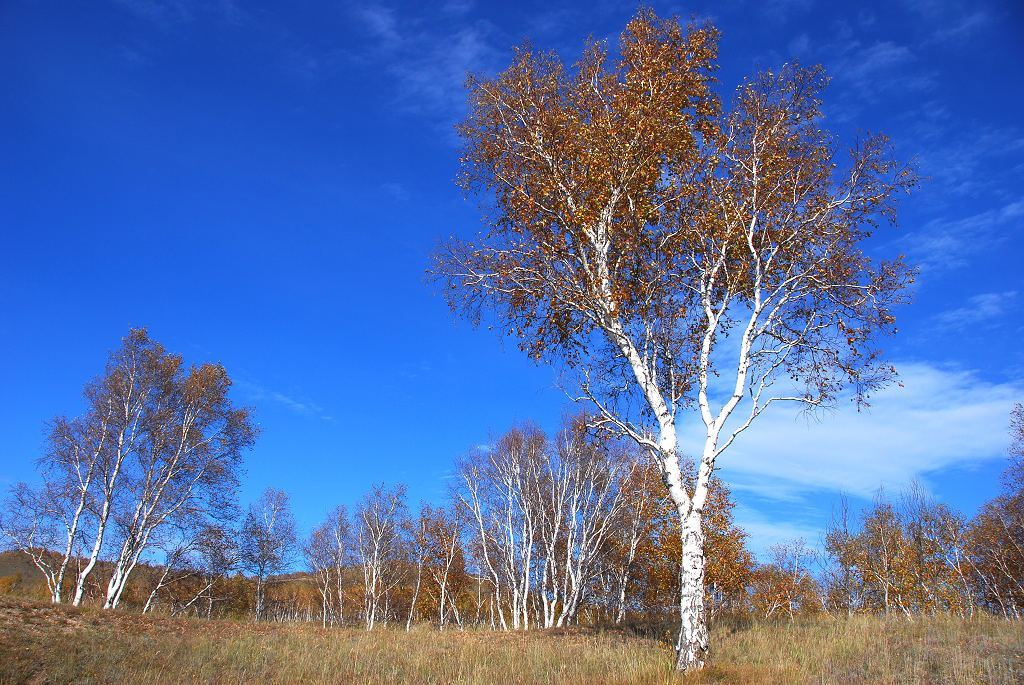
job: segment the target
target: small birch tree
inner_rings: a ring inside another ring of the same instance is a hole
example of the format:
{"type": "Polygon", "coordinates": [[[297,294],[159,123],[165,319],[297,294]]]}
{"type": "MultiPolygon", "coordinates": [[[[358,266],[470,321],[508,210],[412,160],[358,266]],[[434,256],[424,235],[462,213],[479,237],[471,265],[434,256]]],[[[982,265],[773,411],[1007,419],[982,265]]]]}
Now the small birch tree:
{"type": "Polygon", "coordinates": [[[295,522],[290,510],[289,499],[285,492],[272,488],[267,488],[257,501],[251,505],[242,525],[239,557],[243,568],[251,573],[256,579],[255,604],[255,620],[259,621],[264,614],[267,584],[271,576],[283,572],[291,563],[297,539],[295,522]]]}
{"type": "Polygon", "coordinates": [[[439,627],[443,630],[450,614],[460,626],[462,621],[458,608],[458,595],[467,579],[461,535],[462,531],[459,518],[442,507],[432,508],[424,507],[428,556],[428,572],[433,580],[436,591],[439,627]]]}
{"type": "Polygon", "coordinates": [[[321,618],[322,626],[326,627],[328,623],[330,599],[333,594],[333,567],[332,542],[328,523],[324,523],[313,530],[303,545],[303,554],[321,597],[321,618]]]}
{"type": "Polygon", "coordinates": [[[373,487],[356,509],[355,518],[357,529],[357,546],[364,578],[364,619],[366,630],[371,631],[381,618],[386,618],[385,606],[392,590],[396,587],[402,578],[401,564],[405,561],[402,536],[403,524],[408,518],[404,486],[400,485],[390,489],[381,484],[373,487]]]}
{"type": "Polygon", "coordinates": [[[303,552],[310,570],[313,574],[322,599],[322,624],[326,627],[330,616],[332,624],[336,618],[339,622],[344,622],[344,571],[350,562],[351,552],[351,530],[346,508],[338,505],[318,527],[313,530],[303,547],[303,552]],[[332,612],[331,607],[337,602],[337,609],[332,612]]]}

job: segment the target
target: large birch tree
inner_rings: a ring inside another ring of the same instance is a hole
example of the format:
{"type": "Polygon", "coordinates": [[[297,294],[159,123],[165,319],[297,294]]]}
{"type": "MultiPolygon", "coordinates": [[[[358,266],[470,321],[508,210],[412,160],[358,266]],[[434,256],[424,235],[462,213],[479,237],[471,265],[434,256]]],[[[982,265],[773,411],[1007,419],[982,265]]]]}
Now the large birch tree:
{"type": "Polygon", "coordinates": [[[132,573],[149,547],[154,534],[170,522],[178,522],[186,527],[200,525],[204,521],[224,521],[233,517],[243,450],[254,443],[256,432],[248,409],[235,407],[228,394],[232,382],[220,364],[207,364],[185,369],[178,356],[167,356],[168,366],[172,369],[162,385],[155,388],[145,415],[144,432],[132,455],[133,461],[123,480],[120,494],[124,504],[116,517],[120,543],[108,584],[104,608],[116,608],[132,573]]]}
{"type": "Polygon", "coordinates": [[[700,670],[708,657],[703,521],[710,481],[720,455],[767,407],[784,401],[815,408],[835,400],[847,386],[859,400],[892,378],[894,371],[880,360],[877,340],[894,329],[893,306],[900,302],[913,273],[899,261],[875,262],[863,247],[880,220],[893,220],[895,197],[917,181],[912,170],[891,160],[884,136],[866,136],[841,157],[832,135],[823,128],[821,97],[827,80],[821,69],[790,66],[745,80],[725,110],[713,89],[718,33],[711,25],[682,25],[644,10],[626,26],[615,58],[602,43],[589,43],[576,66],[567,69],[555,54],[517,49],[510,67],[494,78],[469,79],[469,115],[459,129],[465,143],[461,183],[488,200],[488,229],[476,242],[454,241],[439,253],[433,270],[442,280],[451,305],[477,323],[485,316],[520,341],[522,349],[536,359],[558,359],[577,372],[581,396],[595,404],[602,425],[634,440],[656,459],[682,528],[678,669],[700,670]],[[680,446],[680,423],[690,414],[704,430],[702,440],[680,446]],[[696,458],[696,477],[687,485],[681,456],[683,450],[696,458]]]}

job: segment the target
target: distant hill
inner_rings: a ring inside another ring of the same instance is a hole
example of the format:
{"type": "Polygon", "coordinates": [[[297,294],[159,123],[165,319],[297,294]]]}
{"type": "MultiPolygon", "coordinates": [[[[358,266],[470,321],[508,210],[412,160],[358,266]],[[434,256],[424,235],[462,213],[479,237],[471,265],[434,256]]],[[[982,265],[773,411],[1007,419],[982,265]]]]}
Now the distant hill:
{"type": "Polygon", "coordinates": [[[30,558],[22,552],[14,551],[0,553],[0,578],[11,576],[20,575],[27,579],[33,576],[41,576],[40,572],[33,564],[30,558]]]}

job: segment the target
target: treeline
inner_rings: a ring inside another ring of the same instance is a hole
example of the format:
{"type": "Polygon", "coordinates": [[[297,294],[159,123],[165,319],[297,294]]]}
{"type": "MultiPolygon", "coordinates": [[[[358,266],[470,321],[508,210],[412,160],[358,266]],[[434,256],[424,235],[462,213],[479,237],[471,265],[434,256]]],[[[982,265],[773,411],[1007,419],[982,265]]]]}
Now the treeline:
{"type": "MultiPolygon", "coordinates": [[[[0,526],[9,545],[31,560],[51,600],[196,616],[318,621],[326,625],[483,626],[508,630],[587,624],[668,625],[679,612],[681,542],[678,520],[655,465],[630,442],[620,442],[592,429],[584,416],[568,418],[554,436],[525,424],[457,461],[445,503],[410,505],[403,485],[376,485],[351,507],[338,506],[305,539],[300,539],[286,493],[271,488],[242,512],[236,493],[241,453],[256,437],[249,412],[228,401],[229,379],[220,366],[187,367],[141,331],[133,331],[110,359],[104,374],[86,388],[87,411],[79,419],[55,419],[40,467],[42,485],[13,487],[0,526]]],[[[820,545],[813,548],[799,540],[773,547],[760,564],[749,551],[747,534],[734,522],[732,496],[725,483],[713,479],[705,513],[706,597],[709,613],[787,620],[806,613],[969,614],[980,610],[1019,620],[1024,612],[1024,469],[1020,462],[1024,418],[1019,406],[1013,419],[1015,465],[1006,473],[1003,492],[969,519],[914,488],[891,499],[881,496],[857,513],[842,501],[820,545]]]]}

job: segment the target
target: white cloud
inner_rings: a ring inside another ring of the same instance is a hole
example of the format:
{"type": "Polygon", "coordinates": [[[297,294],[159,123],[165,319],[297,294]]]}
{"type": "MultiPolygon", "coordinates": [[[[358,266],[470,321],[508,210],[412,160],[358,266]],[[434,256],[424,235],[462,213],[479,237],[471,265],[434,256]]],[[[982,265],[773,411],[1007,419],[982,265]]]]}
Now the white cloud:
{"type": "Polygon", "coordinates": [[[1012,290],[1002,292],[984,293],[970,297],[965,306],[952,309],[942,312],[935,317],[935,322],[939,327],[950,330],[963,330],[969,328],[974,328],[988,324],[1004,316],[1008,311],[1012,309],[1017,300],[1018,291],[1012,290]]]}
{"type": "Polygon", "coordinates": [[[395,46],[401,42],[401,38],[398,32],[395,11],[391,8],[378,5],[370,5],[357,9],[357,14],[372,35],[389,47],[395,46]]]}
{"type": "MultiPolygon", "coordinates": [[[[1003,383],[986,380],[969,371],[946,369],[922,363],[897,364],[903,387],[892,386],[875,395],[870,408],[858,412],[851,404],[814,418],[797,415],[795,407],[780,407],[768,411],[721,456],[719,466],[738,492],[748,491],[762,498],[792,503],[807,494],[824,491],[869,497],[882,485],[895,491],[914,479],[945,468],[1005,458],[1008,418],[1014,403],[1024,399],[1024,380],[1003,383]]],[[[700,444],[700,431],[690,425],[680,446],[700,444]]]]}
{"type": "Polygon", "coordinates": [[[828,117],[837,121],[850,121],[855,119],[866,104],[911,93],[920,98],[921,94],[934,88],[938,76],[910,45],[887,40],[864,40],[858,37],[853,26],[842,20],[834,25],[832,40],[821,44],[812,44],[798,39],[790,44],[790,53],[806,61],[823,63],[833,80],[828,103],[825,109],[828,117]]]}
{"type": "Polygon", "coordinates": [[[894,43],[890,41],[882,41],[866,46],[861,46],[855,42],[848,50],[845,68],[837,71],[838,77],[849,80],[861,88],[870,84],[879,73],[896,68],[903,67],[915,59],[913,54],[907,46],[894,43]]]}
{"type": "MultiPolygon", "coordinates": [[[[467,74],[485,71],[496,61],[497,52],[491,44],[493,26],[483,21],[467,23],[460,21],[449,27],[426,21],[421,17],[405,12],[401,13],[382,5],[366,5],[355,12],[371,35],[379,41],[376,57],[395,81],[397,105],[404,109],[433,117],[447,127],[462,114],[465,100],[465,82],[467,74]]],[[[461,9],[456,2],[449,13],[458,16],[469,9],[468,5],[461,9]]]]}
{"type": "Polygon", "coordinates": [[[403,203],[408,201],[410,197],[410,192],[403,184],[396,182],[390,181],[381,184],[380,189],[386,195],[393,201],[403,203]]]}
{"type": "MultiPolygon", "coordinates": [[[[816,548],[829,521],[828,500],[842,492],[867,501],[881,489],[896,494],[917,479],[927,488],[929,474],[953,467],[1007,459],[1009,415],[1015,403],[1024,400],[1024,379],[1005,382],[987,381],[973,372],[939,367],[923,363],[898,363],[902,386],[892,386],[874,396],[871,408],[858,413],[850,403],[830,413],[813,418],[799,415],[794,407],[777,408],[760,417],[719,459],[721,474],[736,496],[735,521],[748,532],[750,549],[761,559],[773,544],[799,538],[816,548]]],[[[702,433],[693,422],[683,428],[680,446],[699,445],[702,433]]]]}
{"type": "Polygon", "coordinates": [[[446,119],[453,119],[462,111],[465,100],[465,81],[468,73],[479,71],[489,61],[494,53],[486,38],[485,30],[477,25],[463,28],[450,35],[437,37],[423,42],[422,46],[391,67],[391,71],[398,79],[400,104],[407,109],[434,115],[446,119]]]}
{"type": "Polygon", "coordinates": [[[967,126],[955,120],[943,107],[936,111],[927,111],[919,113],[916,129],[927,142],[921,154],[922,171],[941,185],[944,193],[973,196],[1003,192],[1006,187],[1019,187],[1020,171],[1006,168],[1024,151],[1024,132],[1015,128],[1000,128],[979,125],[967,126]]]}
{"type": "Polygon", "coordinates": [[[994,18],[976,3],[945,0],[904,0],[903,4],[910,10],[919,16],[919,20],[925,29],[930,29],[930,36],[925,43],[938,43],[947,48],[950,41],[963,41],[979,31],[992,25],[994,18]]]}
{"type": "Polygon", "coordinates": [[[804,13],[810,9],[814,3],[814,0],[765,0],[758,6],[761,12],[770,22],[782,24],[794,16],[804,13]]]}
{"type": "Polygon", "coordinates": [[[954,220],[940,219],[933,220],[906,238],[908,249],[913,262],[921,267],[923,271],[950,269],[964,266],[972,256],[1001,243],[1014,231],[1020,231],[1024,221],[1024,199],[1010,202],[1001,207],[954,220]]]}
{"type": "Polygon", "coordinates": [[[789,42],[787,49],[789,54],[795,57],[801,58],[809,54],[810,48],[810,41],[809,36],[805,33],[801,33],[789,42]]]}
{"type": "Polygon", "coordinates": [[[461,15],[466,14],[474,8],[474,4],[473,0],[447,0],[440,5],[443,12],[454,15],[461,15]]]}
{"type": "Polygon", "coordinates": [[[945,24],[935,30],[929,42],[939,43],[945,46],[950,41],[963,41],[991,25],[992,19],[986,12],[978,10],[962,16],[950,24],[945,24]]]}
{"type": "Polygon", "coordinates": [[[838,86],[848,89],[844,95],[845,108],[855,110],[864,101],[876,101],[891,92],[923,91],[931,88],[935,82],[934,75],[923,69],[923,63],[909,46],[890,41],[876,41],[868,44],[847,34],[841,34],[835,42],[821,46],[818,54],[824,61],[838,86]]]}
{"type": "Polygon", "coordinates": [[[283,406],[297,413],[316,417],[326,421],[333,421],[332,417],[326,414],[325,409],[318,404],[307,399],[303,399],[268,388],[258,383],[244,380],[235,380],[235,387],[247,400],[258,404],[270,402],[283,406]]]}

